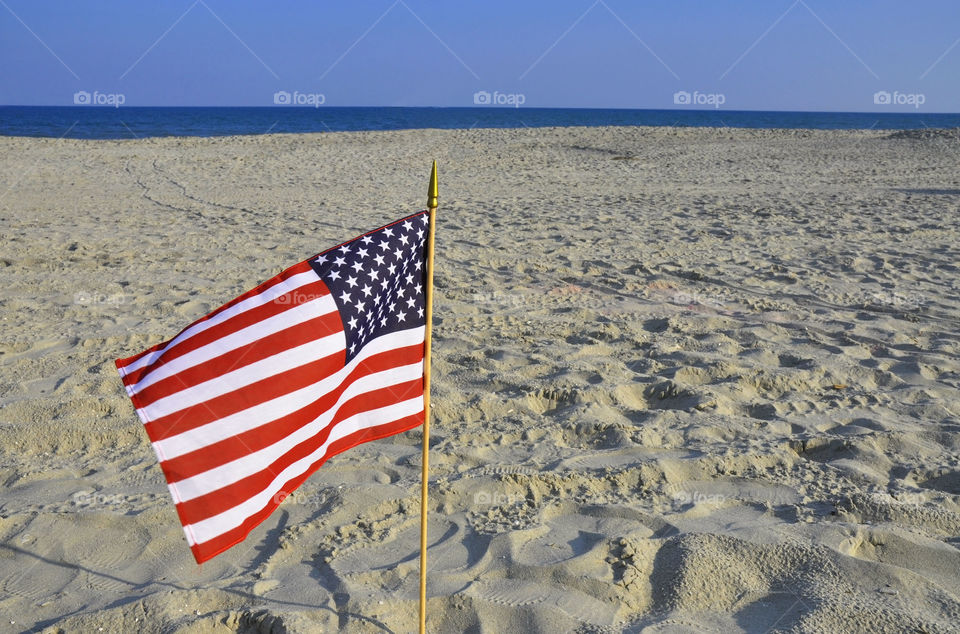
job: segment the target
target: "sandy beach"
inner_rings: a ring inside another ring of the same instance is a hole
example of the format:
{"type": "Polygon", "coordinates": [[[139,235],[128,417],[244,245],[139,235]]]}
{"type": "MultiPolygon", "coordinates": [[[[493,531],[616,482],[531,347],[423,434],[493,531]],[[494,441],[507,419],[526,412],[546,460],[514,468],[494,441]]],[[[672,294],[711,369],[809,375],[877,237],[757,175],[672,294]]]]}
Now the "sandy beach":
{"type": "Polygon", "coordinates": [[[433,377],[428,630],[435,632],[960,632],[960,137],[956,131],[828,131],[642,127],[442,130],[91,141],[0,137],[0,487],[0,632],[412,632],[417,624],[420,430],[356,447],[321,468],[242,544],[198,567],[191,556],[152,448],[117,377],[113,360],[141,351],[279,271],[321,250],[423,207],[431,159],[440,164],[433,377]]]}

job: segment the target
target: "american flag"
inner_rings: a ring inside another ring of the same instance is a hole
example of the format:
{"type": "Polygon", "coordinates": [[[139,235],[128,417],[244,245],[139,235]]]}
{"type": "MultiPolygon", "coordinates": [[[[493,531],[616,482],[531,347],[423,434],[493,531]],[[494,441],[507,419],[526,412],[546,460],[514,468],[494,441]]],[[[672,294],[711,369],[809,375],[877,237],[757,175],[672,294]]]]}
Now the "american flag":
{"type": "Polygon", "coordinates": [[[332,456],[364,442],[398,433],[423,424],[426,252],[429,212],[424,211],[396,221],[299,263],[191,324],[170,340],[116,363],[124,384],[156,452],[191,549],[200,564],[243,540],[290,493],[332,456]]]}

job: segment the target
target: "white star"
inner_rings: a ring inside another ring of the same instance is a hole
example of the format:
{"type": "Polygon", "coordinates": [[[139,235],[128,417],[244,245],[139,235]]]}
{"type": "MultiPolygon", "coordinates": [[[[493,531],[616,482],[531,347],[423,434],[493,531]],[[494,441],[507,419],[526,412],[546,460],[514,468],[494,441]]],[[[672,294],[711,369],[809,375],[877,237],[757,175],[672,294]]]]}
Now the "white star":
{"type": "Polygon", "coordinates": [[[346,254],[350,253],[350,249],[348,244],[347,244],[340,246],[341,251],[345,254],[346,254]]]}
{"type": "Polygon", "coordinates": [[[394,263],[393,263],[389,265],[388,269],[391,275],[393,275],[395,272],[396,268],[396,264],[394,263]]]}
{"type": "Polygon", "coordinates": [[[401,235],[399,239],[405,245],[407,245],[409,241],[409,239],[407,235],[401,235]]]}
{"type": "Polygon", "coordinates": [[[417,283],[415,287],[414,286],[416,292],[419,293],[423,292],[422,291],[422,285],[419,283],[417,283]]]}
{"type": "Polygon", "coordinates": [[[351,330],[355,329],[357,324],[357,320],[356,317],[351,317],[351,318],[348,322],[349,327],[350,326],[351,330]]]}
{"type": "Polygon", "coordinates": [[[368,252],[365,248],[360,248],[357,253],[362,257],[366,257],[368,256],[368,252]]]}
{"type": "Polygon", "coordinates": [[[341,294],[340,298],[342,303],[347,304],[350,302],[350,295],[346,290],[341,294]]]}
{"type": "Polygon", "coordinates": [[[383,230],[383,233],[387,236],[392,237],[393,235],[393,231],[392,229],[388,227],[383,230]]]}
{"type": "Polygon", "coordinates": [[[381,241],[379,245],[380,248],[385,250],[390,246],[388,241],[381,241]]]}
{"type": "Polygon", "coordinates": [[[407,284],[412,284],[413,280],[413,276],[412,274],[408,274],[405,279],[407,284]]]}
{"type": "Polygon", "coordinates": [[[382,296],[378,295],[376,297],[375,295],[374,302],[377,306],[378,305],[380,304],[382,300],[382,296]]]}
{"type": "Polygon", "coordinates": [[[372,289],[369,285],[366,285],[361,289],[365,296],[370,296],[372,289]]]}
{"type": "Polygon", "coordinates": [[[381,320],[381,326],[386,326],[387,324],[387,317],[383,317],[381,320]]]}
{"type": "Polygon", "coordinates": [[[357,344],[353,343],[350,346],[350,350],[351,354],[354,352],[356,345],[357,344]]]}
{"type": "Polygon", "coordinates": [[[366,312],[366,308],[364,304],[358,302],[357,313],[361,314],[366,312]]]}
{"type": "Polygon", "coordinates": [[[357,261],[353,263],[352,267],[355,271],[359,271],[363,268],[363,264],[362,264],[358,261],[357,261]]]}
{"type": "Polygon", "coordinates": [[[327,257],[324,255],[319,255],[315,261],[315,262],[322,265],[323,264],[327,262],[327,257]]]}
{"type": "Polygon", "coordinates": [[[338,256],[334,262],[335,267],[336,266],[340,266],[344,264],[345,264],[346,260],[342,257],[338,256]]]}
{"type": "Polygon", "coordinates": [[[422,241],[424,235],[424,231],[422,228],[417,231],[418,241],[422,241]]]}
{"type": "Polygon", "coordinates": [[[412,308],[415,306],[416,302],[415,298],[412,297],[408,299],[406,303],[407,303],[408,307],[412,308]]]}
{"type": "Polygon", "coordinates": [[[332,280],[335,280],[340,278],[340,274],[338,270],[334,269],[329,272],[329,275],[332,280]]]}
{"type": "Polygon", "coordinates": [[[424,310],[423,308],[419,308],[418,311],[418,316],[422,318],[423,316],[424,318],[424,310]]]}
{"type": "Polygon", "coordinates": [[[394,251],[394,253],[398,260],[402,258],[403,252],[402,250],[398,248],[398,249],[394,251]]]}
{"type": "Polygon", "coordinates": [[[405,313],[401,311],[397,315],[398,322],[400,321],[404,321],[405,319],[405,313]]]}
{"type": "Polygon", "coordinates": [[[421,218],[421,220],[424,224],[428,223],[429,219],[428,214],[423,214],[420,218],[421,218]]]}
{"type": "Polygon", "coordinates": [[[395,312],[396,307],[396,303],[395,302],[391,302],[389,305],[389,311],[391,312],[395,312]]]}
{"type": "Polygon", "coordinates": [[[410,221],[408,220],[403,223],[403,227],[407,230],[409,231],[411,229],[412,225],[410,221]]]}
{"type": "Polygon", "coordinates": [[[406,290],[402,287],[401,287],[396,290],[396,294],[398,298],[403,296],[405,291],[406,290]]]}
{"type": "Polygon", "coordinates": [[[364,236],[363,236],[362,240],[364,244],[370,244],[372,241],[372,237],[368,235],[364,236]]]}
{"type": "Polygon", "coordinates": [[[376,280],[379,279],[379,272],[375,269],[371,269],[368,274],[372,280],[376,280]]]}
{"type": "Polygon", "coordinates": [[[378,266],[382,265],[383,264],[385,259],[383,255],[382,254],[378,254],[374,259],[378,266]]]}
{"type": "Polygon", "coordinates": [[[417,270],[421,270],[422,266],[422,261],[418,260],[415,263],[415,267],[417,270]]]}
{"type": "Polygon", "coordinates": [[[350,285],[351,289],[357,285],[357,278],[353,276],[350,276],[346,281],[346,283],[350,285]]]}
{"type": "Polygon", "coordinates": [[[389,284],[388,278],[387,280],[386,278],[381,281],[381,287],[385,290],[388,288],[389,284]]]}

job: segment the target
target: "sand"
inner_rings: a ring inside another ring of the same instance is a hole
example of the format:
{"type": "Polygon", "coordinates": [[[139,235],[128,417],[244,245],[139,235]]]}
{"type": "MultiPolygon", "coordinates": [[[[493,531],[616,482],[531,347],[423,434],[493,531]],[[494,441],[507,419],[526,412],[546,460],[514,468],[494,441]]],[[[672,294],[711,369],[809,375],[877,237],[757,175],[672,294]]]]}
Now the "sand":
{"type": "Polygon", "coordinates": [[[960,138],[956,132],[814,131],[642,128],[416,131],[99,141],[0,138],[0,448],[0,631],[97,632],[411,632],[417,625],[420,430],[356,448],[331,460],[241,545],[198,567],[187,548],[154,454],[114,371],[113,359],[140,351],[278,271],[322,249],[423,206],[430,159],[439,159],[441,175],[435,338],[430,517],[429,630],[435,632],[960,632],[960,138]]]}

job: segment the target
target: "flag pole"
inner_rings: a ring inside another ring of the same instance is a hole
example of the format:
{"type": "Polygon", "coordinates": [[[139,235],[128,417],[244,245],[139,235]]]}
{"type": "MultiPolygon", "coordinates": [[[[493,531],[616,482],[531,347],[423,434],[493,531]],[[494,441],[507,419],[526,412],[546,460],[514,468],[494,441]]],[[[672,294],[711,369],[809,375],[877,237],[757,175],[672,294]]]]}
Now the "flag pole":
{"type": "Polygon", "coordinates": [[[424,416],[422,444],[421,522],[420,545],[420,576],[419,633],[425,634],[426,610],[427,535],[427,510],[429,442],[431,361],[434,254],[434,243],[435,221],[438,204],[438,190],[437,163],[434,159],[432,167],[428,191],[429,230],[427,240],[427,262],[425,302],[426,308],[424,363],[424,416]]]}

